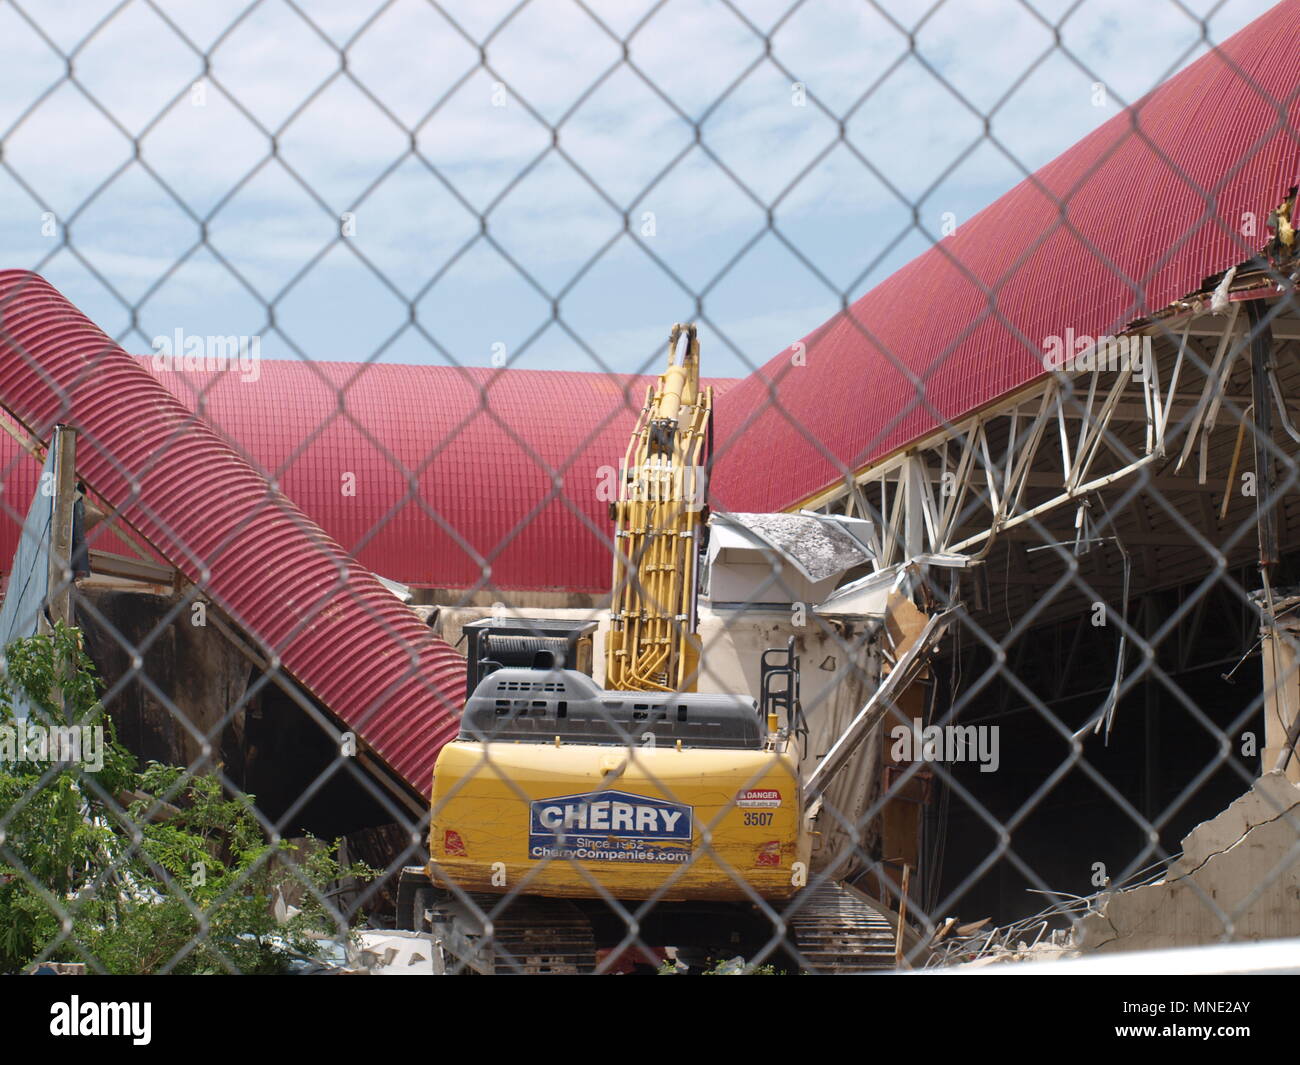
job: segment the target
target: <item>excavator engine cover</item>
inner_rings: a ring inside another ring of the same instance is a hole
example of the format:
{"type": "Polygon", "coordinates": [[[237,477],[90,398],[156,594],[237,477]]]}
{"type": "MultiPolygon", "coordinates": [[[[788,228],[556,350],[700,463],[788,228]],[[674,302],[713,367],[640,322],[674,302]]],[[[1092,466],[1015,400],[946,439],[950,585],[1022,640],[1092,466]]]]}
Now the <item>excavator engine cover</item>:
{"type": "Polygon", "coordinates": [[[786,898],[801,886],[808,856],[799,852],[800,799],[793,760],[767,744],[766,726],[753,699],[728,695],[607,691],[578,671],[502,668],[484,677],[467,702],[458,739],[443,748],[435,765],[430,874],[467,892],[518,892],[553,897],[599,897],[604,891],[618,898],[713,899],[786,898]]]}

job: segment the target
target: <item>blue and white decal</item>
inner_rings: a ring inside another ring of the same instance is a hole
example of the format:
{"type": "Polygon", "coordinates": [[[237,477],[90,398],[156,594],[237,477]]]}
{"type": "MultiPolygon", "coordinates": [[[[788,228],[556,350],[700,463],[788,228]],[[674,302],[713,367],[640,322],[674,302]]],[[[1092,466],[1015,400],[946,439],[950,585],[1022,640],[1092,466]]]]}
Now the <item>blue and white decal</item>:
{"type": "Polygon", "coordinates": [[[689,859],[693,830],[693,808],[686,805],[619,791],[597,791],[536,800],[530,802],[529,857],[534,860],[569,858],[581,860],[624,862],[685,862],[689,859]]]}

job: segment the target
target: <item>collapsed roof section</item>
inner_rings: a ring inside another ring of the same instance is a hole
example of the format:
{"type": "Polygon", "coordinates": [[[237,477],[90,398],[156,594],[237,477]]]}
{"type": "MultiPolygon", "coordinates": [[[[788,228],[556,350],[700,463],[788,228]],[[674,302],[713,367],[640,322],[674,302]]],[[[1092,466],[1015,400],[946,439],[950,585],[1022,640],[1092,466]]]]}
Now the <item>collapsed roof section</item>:
{"type": "Polygon", "coordinates": [[[26,271],[0,271],[0,406],[38,440],[48,439],[55,424],[67,423],[79,429],[78,474],[96,496],[118,508],[116,516],[258,642],[260,649],[356,734],[357,739],[415,791],[428,797],[436,751],[455,734],[464,691],[464,661],[296,506],[45,281],[26,271]]]}
{"type": "MultiPolygon", "coordinates": [[[[262,359],[251,374],[219,369],[163,368],[150,356],[135,360],[261,474],[274,481],[307,515],[369,570],[411,587],[480,591],[491,600],[511,591],[572,592],[601,596],[610,592],[612,532],[603,486],[612,483],[653,377],[580,372],[262,359]],[[340,492],[342,474],[354,474],[355,494],[340,492]]],[[[29,499],[40,469],[0,433],[0,473],[10,494],[29,499]]],[[[0,515],[0,557],[10,557],[17,542],[17,520],[0,515]]],[[[709,379],[719,396],[735,381],[709,379]]]]}

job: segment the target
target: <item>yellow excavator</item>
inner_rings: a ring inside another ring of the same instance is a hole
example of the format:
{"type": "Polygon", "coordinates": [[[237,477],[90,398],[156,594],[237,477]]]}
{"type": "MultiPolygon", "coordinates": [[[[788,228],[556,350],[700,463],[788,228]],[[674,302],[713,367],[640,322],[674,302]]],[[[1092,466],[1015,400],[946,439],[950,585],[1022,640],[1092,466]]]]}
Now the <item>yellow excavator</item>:
{"type": "Polygon", "coordinates": [[[696,327],[675,325],[670,333],[667,368],[648,392],[619,473],[618,499],[610,505],[614,526],[613,594],[604,636],[604,685],[591,677],[596,622],[537,618],[487,618],[466,626],[468,693],[458,737],[441,750],[434,769],[429,866],[404,876],[398,895],[399,916],[405,926],[433,932],[437,962],[450,971],[582,972],[595,968],[599,950],[628,941],[625,912],[637,912],[640,944],[676,947],[680,956],[740,955],[771,940],[773,927],[757,900],[786,900],[806,883],[810,844],[800,793],[798,663],[792,646],[764,654],[759,703],[751,695],[698,693],[701,654],[697,630],[698,584],[707,531],[706,487],[713,394],[701,384],[696,327]]]}

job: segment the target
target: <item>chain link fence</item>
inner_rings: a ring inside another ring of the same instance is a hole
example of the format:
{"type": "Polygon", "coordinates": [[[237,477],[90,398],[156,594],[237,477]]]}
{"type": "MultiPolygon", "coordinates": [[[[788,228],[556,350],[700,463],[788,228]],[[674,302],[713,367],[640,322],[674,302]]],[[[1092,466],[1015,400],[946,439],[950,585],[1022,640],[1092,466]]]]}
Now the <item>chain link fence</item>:
{"type": "Polygon", "coordinates": [[[0,281],[6,675],[0,736],[0,954],[5,971],[206,972],[861,972],[1243,941],[1297,934],[1296,539],[1294,232],[1295,92],[1284,71],[1294,5],[1172,5],[1141,19],[1111,3],[521,3],[517,5],[125,2],[64,7],[1,4],[0,223],[9,252],[0,281]],[[650,410],[669,326],[694,321],[712,417],[685,503],[638,511],[637,440],[656,454],[650,410]],[[666,616],[656,648],[690,636],[699,661],[634,693],[600,688],[619,623],[666,616]],[[665,539],[668,511],[686,546],[619,554],[624,527],[665,539]],[[609,615],[616,555],[634,606],[609,615]]]}

